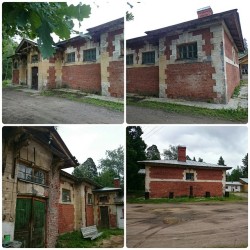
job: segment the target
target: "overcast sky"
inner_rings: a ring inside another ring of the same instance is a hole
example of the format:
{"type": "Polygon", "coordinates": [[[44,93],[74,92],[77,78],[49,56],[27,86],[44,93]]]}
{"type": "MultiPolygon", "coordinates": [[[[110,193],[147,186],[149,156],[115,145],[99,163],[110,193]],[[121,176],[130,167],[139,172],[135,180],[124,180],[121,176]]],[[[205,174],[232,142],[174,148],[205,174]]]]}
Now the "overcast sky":
{"type": "Polygon", "coordinates": [[[219,157],[222,156],[227,166],[233,167],[242,166],[242,160],[248,151],[248,131],[246,126],[186,126],[150,126],[141,126],[144,133],[142,137],[149,148],[154,143],[162,154],[164,149],[169,149],[169,145],[177,146],[178,145],[182,145],[186,146],[187,153],[191,158],[195,157],[197,161],[199,157],[203,159],[203,161],[208,163],[217,164],[219,157]]]}
{"type": "Polygon", "coordinates": [[[134,7],[130,9],[129,5],[126,6],[126,10],[131,11],[134,16],[134,20],[126,23],[126,37],[127,39],[139,36],[143,36],[145,31],[153,30],[159,28],[165,27],[183,22],[192,20],[197,18],[197,9],[199,9],[207,6],[211,6],[214,14],[221,12],[227,11],[233,9],[238,9],[240,17],[241,24],[243,36],[245,38],[250,39],[249,36],[250,31],[249,26],[249,9],[246,5],[247,1],[245,0],[229,0],[225,1],[211,0],[194,0],[190,1],[184,0],[175,1],[161,0],[131,0],[127,1],[134,7]]]}
{"type": "MultiPolygon", "coordinates": [[[[69,125],[64,126],[57,126],[57,132],[58,132],[73,156],[75,156],[79,163],[82,163],[90,157],[94,160],[95,164],[98,165],[98,161],[102,158],[105,158],[105,154],[106,150],[112,150],[117,149],[120,145],[125,146],[125,128],[120,125],[69,125]]],[[[65,169],[64,170],[70,173],[73,171],[73,168],[65,169]]]]}

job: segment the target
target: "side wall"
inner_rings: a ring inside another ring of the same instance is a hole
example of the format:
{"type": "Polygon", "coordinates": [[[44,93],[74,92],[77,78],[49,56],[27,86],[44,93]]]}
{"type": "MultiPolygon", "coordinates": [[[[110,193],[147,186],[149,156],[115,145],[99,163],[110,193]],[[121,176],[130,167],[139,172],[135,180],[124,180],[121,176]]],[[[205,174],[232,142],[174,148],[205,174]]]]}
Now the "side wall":
{"type": "Polygon", "coordinates": [[[169,197],[170,193],[174,193],[174,196],[190,196],[190,187],[192,187],[193,192],[193,196],[205,196],[206,192],[210,192],[210,196],[223,196],[225,185],[225,175],[224,171],[220,170],[191,169],[187,169],[182,167],[175,168],[171,167],[146,167],[146,191],[150,193],[150,198],[156,198],[169,197]],[[194,173],[194,181],[186,180],[186,173],[194,173]]]}

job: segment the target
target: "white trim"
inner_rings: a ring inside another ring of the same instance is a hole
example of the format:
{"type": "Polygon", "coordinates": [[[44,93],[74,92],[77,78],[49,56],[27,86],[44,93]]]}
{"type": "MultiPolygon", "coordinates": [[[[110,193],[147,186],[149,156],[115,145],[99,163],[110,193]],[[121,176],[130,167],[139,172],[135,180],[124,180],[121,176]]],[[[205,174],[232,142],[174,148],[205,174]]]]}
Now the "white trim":
{"type": "Polygon", "coordinates": [[[235,63],[234,62],[234,61],[225,56],[225,62],[230,64],[238,68],[239,68],[239,65],[235,63]]]}

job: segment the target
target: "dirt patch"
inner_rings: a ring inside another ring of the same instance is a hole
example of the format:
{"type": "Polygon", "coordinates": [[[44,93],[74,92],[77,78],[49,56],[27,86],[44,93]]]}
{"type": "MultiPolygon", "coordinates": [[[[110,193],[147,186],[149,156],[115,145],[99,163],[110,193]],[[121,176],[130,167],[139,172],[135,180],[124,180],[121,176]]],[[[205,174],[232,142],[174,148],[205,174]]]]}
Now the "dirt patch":
{"type": "Polygon", "coordinates": [[[118,235],[117,236],[113,235],[108,239],[104,239],[100,244],[98,247],[103,248],[123,248],[124,244],[124,236],[118,235]]]}
{"type": "Polygon", "coordinates": [[[210,203],[206,203],[172,204],[144,204],[142,208],[135,204],[127,204],[127,247],[131,248],[138,247],[146,248],[150,247],[155,248],[163,248],[180,247],[184,248],[197,247],[246,247],[248,243],[248,237],[247,202],[228,203],[222,202],[210,203]],[[235,227],[241,233],[235,235],[235,227]]]}

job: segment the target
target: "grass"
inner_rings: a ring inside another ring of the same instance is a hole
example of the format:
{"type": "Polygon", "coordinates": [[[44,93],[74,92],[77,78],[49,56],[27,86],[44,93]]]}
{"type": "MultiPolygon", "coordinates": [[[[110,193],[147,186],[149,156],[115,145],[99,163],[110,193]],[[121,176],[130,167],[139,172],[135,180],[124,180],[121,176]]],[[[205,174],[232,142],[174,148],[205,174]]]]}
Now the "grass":
{"type": "Polygon", "coordinates": [[[11,80],[3,80],[2,83],[2,87],[6,87],[7,85],[11,83],[11,80]]]}
{"type": "Polygon", "coordinates": [[[167,103],[163,103],[151,101],[136,102],[131,98],[127,98],[127,104],[141,107],[145,107],[155,109],[159,109],[165,111],[191,115],[198,116],[202,116],[211,117],[215,118],[228,120],[233,121],[238,121],[247,122],[248,116],[248,109],[239,108],[235,110],[233,109],[212,109],[189,106],[179,104],[167,103]]]}
{"type": "Polygon", "coordinates": [[[144,200],[146,199],[143,197],[132,197],[127,199],[128,204],[129,203],[142,204],[153,204],[172,203],[192,202],[218,202],[222,201],[231,202],[235,202],[244,201],[248,199],[232,194],[231,193],[229,197],[212,197],[208,198],[204,197],[196,197],[192,198],[186,197],[177,197],[172,199],[166,198],[157,198],[144,200]]]}
{"type": "Polygon", "coordinates": [[[113,235],[124,235],[124,230],[120,229],[100,229],[99,231],[104,233],[101,236],[96,239],[92,241],[90,240],[92,239],[84,239],[80,231],[75,231],[71,233],[67,233],[59,236],[56,244],[56,248],[94,248],[98,247],[102,240],[110,238],[113,235]]]}
{"type": "Polygon", "coordinates": [[[123,103],[118,103],[110,101],[103,100],[92,98],[84,98],[84,96],[80,94],[74,93],[62,93],[50,90],[51,91],[46,91],[48,90],[41,92],[41,95],[46,96],[54,96],[67,99],[70,100],[82,103],[85,103],[93,105],[107,108],[113,110],[122,112],[124,111],[124,107],[123,103]]]}
{"type": "Polygon", "coordinates": [[[247,85],[247,80],[240,80],[240,84],[234,89],[233,98],[238,97],[240,93],[240,90],[243,85],[247,85]]]}

